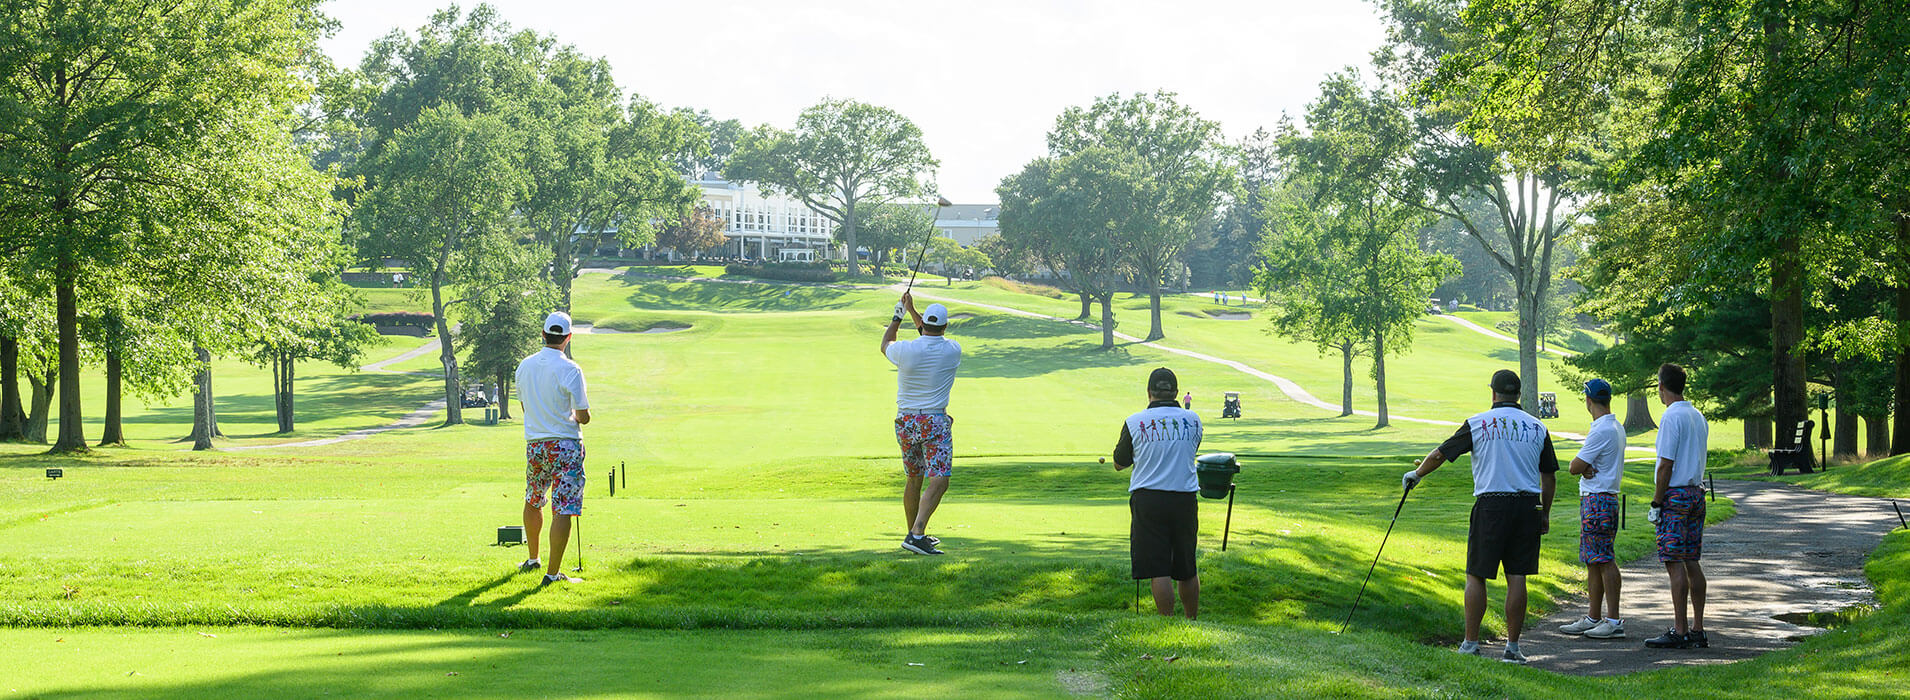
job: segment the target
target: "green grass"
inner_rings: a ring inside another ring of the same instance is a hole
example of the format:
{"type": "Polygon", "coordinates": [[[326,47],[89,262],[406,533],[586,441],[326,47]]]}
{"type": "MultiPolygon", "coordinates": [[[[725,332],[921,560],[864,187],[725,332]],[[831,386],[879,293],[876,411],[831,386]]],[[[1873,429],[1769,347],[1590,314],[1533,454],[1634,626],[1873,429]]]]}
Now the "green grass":
{"type": "MultiPolygon", "coordinates": [[[[1265,383],[1224,367],[1132,344],[1102,353],[1097,331],[951,303],[966,356],[955,394],[956,484],[934,525],[951,554],[930,559],[903,554],[892,431],[893,369],[875,354],[891,291],[713,283],[591,274],[576,281],[574,315],[610,329],[668,322],[692,327],[677,333],[579,336],[574,349],[590,380],[595,420],[586,430],[591,482],[582,523],[587,583],[541,590],[511,567],[525,552],[490,546],[493,527],[517,522],[522,486],[520,425],[415,428],[325,447],[194,455],[165,436],[183,435],[185,415],[139,406],[143,432],[130,448],[52,459],[30,446],[0,447],[0,644],[40,662],[0,680],[22,696],[246,697],[288,687],[313,696],[617,694],[1058,696],[1074,689],[1136,697],[1541,695],[1671,689],[1694,672],[1748,690],[1769,674],[1814,668],[1852,681],[1802,698],[1881,689],[1869,680],[1905,657],[1902,640],[1873,633],[1872,620],[1753,664],[1607,680],[1573,679],[1457,658],[1435,645],[1457,636],[1468,480],[1463,461],[1430,478],[1407,505],[1349,636],[1332,635],[1397,501],[1397,474],[1451,430],[1402,422],[1388,429],[1292,402],[1265,383]],[[1228,551],[1217,551],[1225,502],[1202,501],[1203,620],[1195,625],[1134,614],[1126,564],[1125,476],[1102,464],[1151,367],[1173,365],[1209,420],[1206,449],[1286,456],[1244,458],[1228,551]],[[1217,420],[1219,391],[1242,390],[1246,419],[1217,420]],[[570,686],[537,685],[547,659],[566,659],[570,686]],[[627,464],[628,486],[607,497],[608,468],[627,464]],[[42,479],[43,466],[66,466],[67,479],[42,479]]],[[[1262,323],[1214,319],[1198,297],[1170,297],[1169,345],[1240,359],[1337,398],[1338,362],[1265,335],[1262,323]]],[[[1421,341],[1400,363],[1396,411],[1454,420],[1480,408],[1466,387],[1500,362],[1482,342],[1423,324],[1421,341]]],[[[316,435],[387,421],[435,396],[435,379],[312,369],[301,401],[316,435]]],[[[1540,574],[1530,581],[1538,608],[1580,589],[1567,483],[1540,574]]],[[[237,430],[271,418],[245,407],[270,375],[222,362],[216,379],[232,445],[285,439],[237,430]]],[[[1071,302],[970,281],[923,291],[1072,317],[1071,302]]],[[[1642,525],[1621,533],[1620,556],[1639,556],[1652,545],[1642,525]]],[[[1894,628],[1902,627],[1903,585],[1880,583],[1894,628]]],[[[1123,318],[1144,320],[1145,299],[1121,298],[1123,318]]],[[[418,345],[411,338],[387,342],[375,360],[418,345]]],[[[1627,489],[1642,494],[1647,472],[1632,468],[1627,489]]],[[[435,372],[434,354],[398,367],[435,372]]]]}
{"type": "Polygon", "coordinates": [[[1810,474],[1799,474],[1793,471],[1783,476],[1774,476],[1768,473],[1768,462],[1760,453],[1749,453],[1740,459],[1734,460],[1727,467],[1715,469],[1719,475],[1734,478],[1784,482],[1813,489],[1866,496],[1893,498],[1910,498],[1910,454],[1884,458],[1860,464],[1839,465],[1810,474]]]}

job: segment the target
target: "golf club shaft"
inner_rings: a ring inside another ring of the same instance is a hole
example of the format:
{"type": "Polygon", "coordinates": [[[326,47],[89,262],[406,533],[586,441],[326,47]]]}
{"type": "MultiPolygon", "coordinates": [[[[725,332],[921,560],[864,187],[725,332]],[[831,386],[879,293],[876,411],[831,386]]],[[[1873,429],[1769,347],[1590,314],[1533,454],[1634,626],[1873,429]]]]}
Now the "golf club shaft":
{"type": "Polygon", "coordinates": [[[936,208],[936,213],[932,216],[929,229],[925,236],[920,253],[912,267],[911,276],[905,290],[912,291],[912,287],[927,250],[934,236],[934,220],[938,217],[942,207],[939,199],[936,208]]]}
{"type": "Polygon", "coordinates": [[[1389,525],[1367,574],[1363,581],[1358,594],[1343,623],[1340,633],[1344,633],[1350,624],[1351,618],[1356,611],[1362,599],[1364,591],[1370,581],[1372,574],[1388,540],[1399,515],[1403,510],[1403,506],[1410,492],[1410,488],[1404,490],[1394,515],[1389,525]]]}
{"type": "Polygon", "coordinates": [[[582,550],[581,535],[581,516],[575,516],[573,519],[573,530],[576,536],[577,562],[577,566],[573,569],[579,572],[583,570],[584,562],[584,554],[582,550]]]}

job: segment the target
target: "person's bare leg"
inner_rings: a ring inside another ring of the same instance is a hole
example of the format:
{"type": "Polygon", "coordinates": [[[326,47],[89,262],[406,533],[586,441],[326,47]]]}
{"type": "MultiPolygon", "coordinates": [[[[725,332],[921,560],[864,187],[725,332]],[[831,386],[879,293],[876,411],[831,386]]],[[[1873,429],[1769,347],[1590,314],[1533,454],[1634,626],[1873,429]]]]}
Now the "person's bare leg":
{"type": "Polygon", "coordinates": [[[1666,562],[1665,566],[1669,576],[1672,599],[1674,610],[1674,630],[1680,634],[1688,634],[1687,607],[1689,585],[1684,562],[1666,562]]]}
{"type": "Polygon", "coordinates": [[[552,575],[561,573],[561,565],[571,532],[572,516],[557,514],[553,513],[550,531],[550,551],[547,566],[547,573],[552,575]]]}
{"type": "Polygon", "coordinates": [[[1466,577],[1464,592],[1464,608],[1465,614],[1464,633],[1466,641],[1478,642],[1481,624],[1488,600],[1485,582],[1482,578],[1469,574],[1466,577]]]}
{"type": "Polygon", "coordinates": [[[1622,587],[1622,577],[1620,569],[1616,562],[1602,564],[1603,591],[1606,597],[1607,618],[1618,620],[1623,619],[1620,613],[1620,595],[1622,587]]]}
{"type": "Polygon", "coordinates": [[[528,503],[524,504],[523,521],[528,551],[528,560],[539,559],[540,539],[543,523],[542,510],[528,503]]]}
{"type": "Polygon", "coordinates": [[[1589,601],[1587,617],[1593,620],[1601,620],[1601,610],[1605,599],[1603,586],[1604,578],[1601,564],[1587,564],[1588,601],[1589,601]]]}
{"type": "Polygon", "coordinates": [[[1704,632],[1704,610],[1707,587],[1707,581],[1701,565],[1698,561],[1685,562],[1685,568],[1688,585],[1688,593],[1692,609],[1692,619],[1690,629],[1695,632],[1704,632]]]}
{"type": "Polygon", "coordinates": [[[1157,577],[1150,580],[1150,589],[1159,615],[1171,617],[1174,613],[1174,581],[1169,577],[1157,577]]]}
{"type": "Polygon", "coordinates": [[[928,478],[921,494],[920,503],[914,518],[911,534],[916,535],[925,535],[928,523],[938,506],[948,487],[949,476],[934,476],[928,478]]]}
{"type": "Polygon", "coordinates": [[[1527,592],[1525,576],[1507,574],[1506,608],[1507,636],[1508,642],[1515,643],[1519,641],[1526,615],[1527,592]]]}
{"type": "Polygon", "coordinates": [[[1178,582],[1179,592],[1185,617],[1190,620],[1197,619],[1199,603],[1199,581],[1197,573],[1193,578],[1178,582]]]}
{"type": "Polygon", "coordinates": [[[923,477],[919,475],[907,476],[907,478],[902,499],[904,504],[905,512],[905,528],[909,534],[914,534],[914,524],[916,520],[921,497],[923,477]]]}

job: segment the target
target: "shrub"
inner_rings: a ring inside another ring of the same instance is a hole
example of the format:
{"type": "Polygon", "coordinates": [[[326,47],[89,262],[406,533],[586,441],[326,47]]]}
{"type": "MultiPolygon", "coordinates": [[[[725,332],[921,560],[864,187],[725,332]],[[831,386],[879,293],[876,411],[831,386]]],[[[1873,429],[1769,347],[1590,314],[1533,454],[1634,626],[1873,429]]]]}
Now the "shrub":
{"type": "Polygon", "coordinates": [[[376,326],[416,327],[428,331],[435,329],[435,318],[431,313],[402,311],[360,314],[353,316],[353,320],[376,326]]]}
{"type": "Polygon", "coordinates": [[[792,263],[732,264],[725,267],[726,273],[732,275],[801,282],[828,283],[837,281],[837,275],[825,261],[817,263],[792,263]]]}

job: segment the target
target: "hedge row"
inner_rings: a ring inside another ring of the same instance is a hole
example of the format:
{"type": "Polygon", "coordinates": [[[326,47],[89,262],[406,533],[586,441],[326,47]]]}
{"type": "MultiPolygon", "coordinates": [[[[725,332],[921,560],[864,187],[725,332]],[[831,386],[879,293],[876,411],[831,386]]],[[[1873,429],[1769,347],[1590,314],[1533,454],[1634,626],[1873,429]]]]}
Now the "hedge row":
{"type": "Polygon", "coordinates": [[[770,263],[766,264],[734,264],[726,266],[726,273],[733,275],[801,282],[828,283],[837,281],[838,277],[827,263],[770,263]]]}
{"type": "Polygon", "coordinates": [[[364,323],[380,326],[413,326],[429,330],[435,328],[435,318],[431,313],[402,311],[360,314],[351,318],[364,323]]]}

